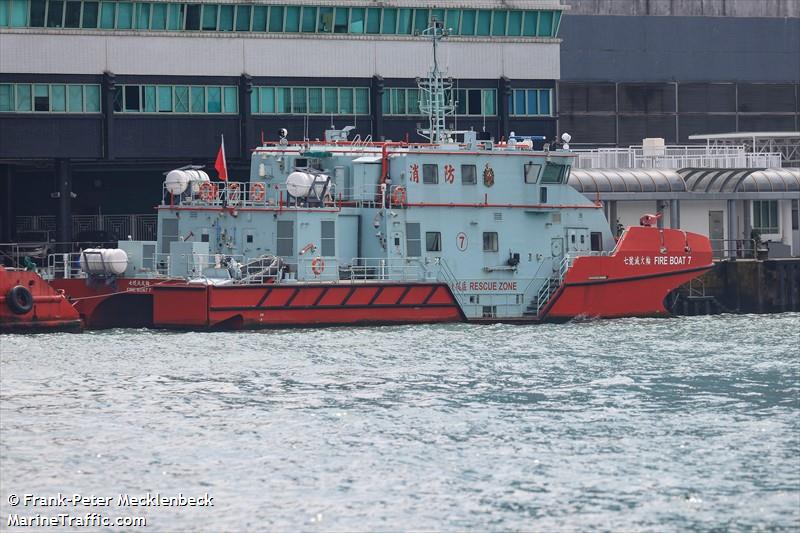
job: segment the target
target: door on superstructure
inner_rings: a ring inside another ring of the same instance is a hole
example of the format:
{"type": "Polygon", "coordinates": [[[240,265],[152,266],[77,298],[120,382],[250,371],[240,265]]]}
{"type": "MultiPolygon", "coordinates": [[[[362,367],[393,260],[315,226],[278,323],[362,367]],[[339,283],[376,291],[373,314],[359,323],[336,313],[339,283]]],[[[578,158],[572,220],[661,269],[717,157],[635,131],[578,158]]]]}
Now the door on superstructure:
{"type": "Polygon", "coordinates": [[[337,220],[338,240],[339,247],[338,258],[338,262],[340,266],[353,266],[354,260],[360,256],[359,249],[359,215],[340,215],[337,220]]]}
{"type": "Polygon", "coordinates": [[[718,210],[709,211],[709,238],[711,241],[713,257],[720,260],[724,254],[724,239],[723,212],[724,211],[718,210]]]}
{"type": "Polygon", "coordinates": [[[590,238],[588,228],[567,228],[567,250],[569,253],[576,252],[584,252],[590,250],[590,238]]]}

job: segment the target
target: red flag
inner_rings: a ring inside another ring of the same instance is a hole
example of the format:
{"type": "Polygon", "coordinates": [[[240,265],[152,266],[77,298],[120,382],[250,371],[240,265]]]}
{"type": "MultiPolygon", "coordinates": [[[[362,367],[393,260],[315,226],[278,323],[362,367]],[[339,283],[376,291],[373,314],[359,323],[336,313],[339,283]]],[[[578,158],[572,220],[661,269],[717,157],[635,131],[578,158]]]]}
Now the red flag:
{"type": "Polygon", "coordinates": [[[227,169],[225,156],[224,139],[223,135],[220,148],[218,152],[214,166],[218,173],[218,176],[221,181],[227,181],[228,176],[227,173],[227,169]]]}

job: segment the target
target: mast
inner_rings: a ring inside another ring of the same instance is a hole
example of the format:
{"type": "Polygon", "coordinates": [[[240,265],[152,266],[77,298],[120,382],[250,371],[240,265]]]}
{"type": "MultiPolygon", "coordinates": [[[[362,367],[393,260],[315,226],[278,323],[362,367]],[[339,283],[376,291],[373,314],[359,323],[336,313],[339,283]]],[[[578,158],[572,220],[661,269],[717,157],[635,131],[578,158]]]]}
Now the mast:
{"type": "Polygon", "coordinates": [[[447,36],[449,32],[444,27],[444,23],[433,18],[430,26],[420,34],[432,41],[433,49],[433,64],[426,79],[418,79],[417,83],[420,91],[420,111],[427,115],[429,120],[429,129],[419,129],[417,133],[426,138],[432,143],[443,143],[448,141],[449,135],[445,122],[447,116],[452,116],[455,108],[451,97],[448,101],[448,95],[452,95],[452,79],[444,77],[444,73],[439,69],[437,51],[438,41],[447,36]]]}

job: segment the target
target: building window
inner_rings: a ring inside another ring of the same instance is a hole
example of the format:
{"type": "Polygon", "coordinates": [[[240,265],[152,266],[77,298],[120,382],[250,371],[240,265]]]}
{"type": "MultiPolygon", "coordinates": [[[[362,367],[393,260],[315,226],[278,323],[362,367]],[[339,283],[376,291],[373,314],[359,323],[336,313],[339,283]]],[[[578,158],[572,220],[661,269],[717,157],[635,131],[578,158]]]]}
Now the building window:
{"type": "Polygon", "coordinates": [[[238,88],[234,86],[223,87],[213,86],[136,85],[121,85],[116,88],[114,110],[118,112],[133,113],[163,113],[234,114],[238,113],[238,88]]]}
{"type": "MultiPolygon", "coordinates": [[[[241,31],[280,33],[314,33],[408,35],[425,30],[432,18],[443,21],[452,35],[475,36],[487,38],[506,37],[557,37],[561,16],[561,10],[519,10],[399,8],[329,7],[286,5],[260,6],[221,4],[194,4],[158,2],[121,2],[105,0],[99,4],[99,22],[102,29],[138,30],[241,31]]],[[[0,4],[0,27],[98,28],[98,1],[62,0],[2,0],[0,4]]]]}
{"type": "Polygon", "coordinates": [[[327,257],[335,257],[336,254],[335,249],[335,221],[321,221],[321,255],[327,257]]]}
{"type": "Polygon", "coordinates": [[[514,89],[509,97],[509,111],[512,116],[552,116],[552,89],[514,89]]]}
{"type": "MultiPolygon", "coordinates": [[[[454,106],[455,114],[461,116],[496,116],[496,89],[455,89],[445,99],[454,106]]],[[[382,95],[382,114],[387,115],[422,115],[425,94],[414,88],[386,88],[382,95]]]]}
{"type": "Polygon", "coordinates": [[[428,184],[437,184],[439,180],[438,179],[438,164],[423,164],[423,183],[428,184]]]}
{"type": "Polygon", "coordinates": [[[100,90],[99,85],[63,84],[33,84],[15,83],[13,84],[0,84],[0,112],[32,112],[69,113],[98,113],[100,109],[100,90]]]}
{"type": "Polygon", "coordinates": [[[420,223],[406,223],[406,257],[421,257],[421,242],[420,223]]]}
{"type": "Polygon", "coordinates": [[[761,234],[775,234],[779,233],[779,213],[777,200],[764,200],[760,201],[756,200],[752,202],[753,216],[753,229],[761,234]]]}
{"type": "Polygon", "coordinates": [[[369,115],[369,88],[363,87],[348,88],[322,87],[254,87],[251,96],[251,113],[257,114],[344,115],[369,115]]]}
{"type": "Polygon", "coordinates": [[[499,248],[498,241],[498,232],[483,232],[483,252],[497,252],[499,248]]]}
{"type": "Polygon", "coordinates": [[[477,176],[476,165],[470,164],[461,165],[461,174],[462,184],[467,185],[473,185],[477,183],[477,176]]]}
{"type": "Polygon", "coordinates": [[[541,164],[536,164],[531,162],[524,165],[524,179],[525,183],[533,184],[537,182],[541,169],[541,164]]]}
{"type": "Polygon", "coordinates": [[[441,232],[426,232],[426,251],[431,252],[441,252],[441,232]]]}

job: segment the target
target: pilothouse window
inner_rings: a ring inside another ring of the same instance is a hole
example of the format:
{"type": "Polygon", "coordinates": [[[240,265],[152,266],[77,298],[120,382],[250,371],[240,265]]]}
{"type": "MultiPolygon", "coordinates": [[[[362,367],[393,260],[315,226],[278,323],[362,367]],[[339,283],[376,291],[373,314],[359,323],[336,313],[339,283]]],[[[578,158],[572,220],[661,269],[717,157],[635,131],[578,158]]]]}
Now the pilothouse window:
{"type": "Polygon", "coordinates": [[[541,174],[541,179],[542,183],[564,183],[569,174],[569,165],[563,165],[550,162],[547,162],[541,174]]]}
{"type": "Polygon", "coordinates": [[[524,179],[525,183],[530,183],[532,184],[537,182],[541,169],[541,165],[533,163],[528,163],[524,165],[524,179]]]}

